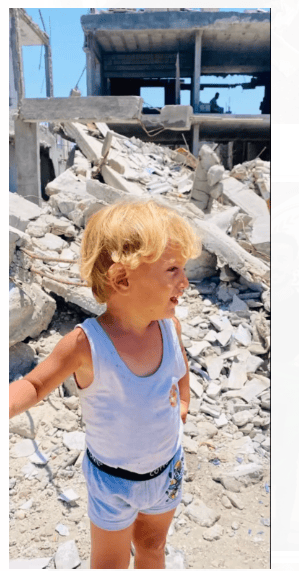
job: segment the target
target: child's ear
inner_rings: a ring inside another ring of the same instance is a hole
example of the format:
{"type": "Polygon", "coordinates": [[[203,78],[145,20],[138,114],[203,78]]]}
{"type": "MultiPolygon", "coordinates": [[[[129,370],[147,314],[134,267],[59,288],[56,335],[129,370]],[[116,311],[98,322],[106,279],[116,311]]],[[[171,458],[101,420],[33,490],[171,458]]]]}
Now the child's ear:
{"type": "Polygon", "coordinates": [[[108,270],[107,274],[109,280],[109,284],[113,289],[116,292],[124,294],[128,292],[127,291],[129,286],[128,275],[127,269],[122,264],[118,263],[113,263],[108,270]]]}

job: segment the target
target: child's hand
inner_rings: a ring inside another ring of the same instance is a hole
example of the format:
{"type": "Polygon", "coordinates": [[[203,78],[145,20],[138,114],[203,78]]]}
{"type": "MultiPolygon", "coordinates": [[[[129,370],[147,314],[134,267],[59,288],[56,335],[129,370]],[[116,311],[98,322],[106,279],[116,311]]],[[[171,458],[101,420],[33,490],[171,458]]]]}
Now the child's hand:
{"type": "Polygon", "coordinates": [[[181,418],[184,424],[186,423],[187,415],[189,406],[187,402],[181,400],[180,405],[181,418]]]}

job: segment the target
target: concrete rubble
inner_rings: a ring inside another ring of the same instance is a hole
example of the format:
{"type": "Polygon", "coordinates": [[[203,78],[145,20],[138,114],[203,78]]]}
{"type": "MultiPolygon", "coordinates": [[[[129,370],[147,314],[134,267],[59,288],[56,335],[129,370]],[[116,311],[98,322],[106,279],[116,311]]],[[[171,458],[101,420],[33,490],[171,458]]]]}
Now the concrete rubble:
{"type": "MultiPolygon", "coordinates": [[[[268,568],[269,527],[259,522],[269,516],[270,359],[270,323],[268,237],[264,224],[268,216],[268,164],[258,159],[237,166],[230,172],[224,170],[214,150],[203,144],[194,169],[184,154],[133,138],[129,139],[109,130],[105,124],[62,123],[62,127],[76,144],[72,162],[64,172],[47,186],[48,201],[42,201],[39,207],[17,195],[10,193],[10,343],[11,359],[10,382],[22,376],[48,355],[62,336],[88,316],[99,315],[106,307],[98,304],[80,279],[78,261],[82,234],[89,215],[124,196],[155,196],[179,210],[193,225],[202,238],[203,253],[200,259],[189,262],[186,269],[190,284],[175,310],[182,324],[182,336],[190,368],[191,403],[184,431],[186,463],[183,501],[178,508],[168,536],[166,568],[209,568],[213,561],[213,544],[223,545],[222,568],[232,567],[232,553],[240,539],[244,542],[239,556],[240,568],[248,568],[254,557],[255,567],[268,568]],[[249,207],[252,194],[257,198],[254,213],[249,207]],[[251,240],[263,225],[263,236],[259,234],[258,243],[251,240]],[[203,552],[207,564],[203,567],[203,552]]],[[[10,421],[10,568],[89,568],[89,523],[87,515],[87,498],[81,466],[84,449],[84,428],[75,382],[71,377],[64,384],[31,410],[10,421]]]]}

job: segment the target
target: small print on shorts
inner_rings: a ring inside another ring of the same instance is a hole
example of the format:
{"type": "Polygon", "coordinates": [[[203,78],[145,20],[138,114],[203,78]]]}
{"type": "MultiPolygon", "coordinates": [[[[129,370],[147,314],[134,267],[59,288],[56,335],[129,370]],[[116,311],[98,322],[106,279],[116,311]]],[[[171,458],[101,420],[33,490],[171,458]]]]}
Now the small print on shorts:
{"type": "Polygon", "coordinates": [[[172,479],[171,478],[170,484],[166,492],[167,496],[168,494],[168,499],[165,501],[173,500],[176,498],[181,488],[183,476],[184,474],[184,467],[183,456],[181,459],[177,460],[173,468],[173,474],[171,473],[170,475],[172,479]]]}

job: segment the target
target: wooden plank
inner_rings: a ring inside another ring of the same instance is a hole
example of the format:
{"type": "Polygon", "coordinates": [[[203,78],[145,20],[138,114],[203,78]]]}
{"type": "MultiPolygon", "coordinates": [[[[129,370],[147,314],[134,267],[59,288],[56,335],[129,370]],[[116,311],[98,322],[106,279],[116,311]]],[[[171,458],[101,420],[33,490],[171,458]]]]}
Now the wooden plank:
{"type": "Polygon", "coordinates": [[[19,117],[26,122],[40,122],[47,121],[51,122],[60,121],[76,121],[80,120],[91,121],[97,121],[107,123],[129,123],[138,121],[141,117],[143,99],[137,96],[89,96],[87,97],[51,98],[24,99],[21,105],[19,117]]]}

